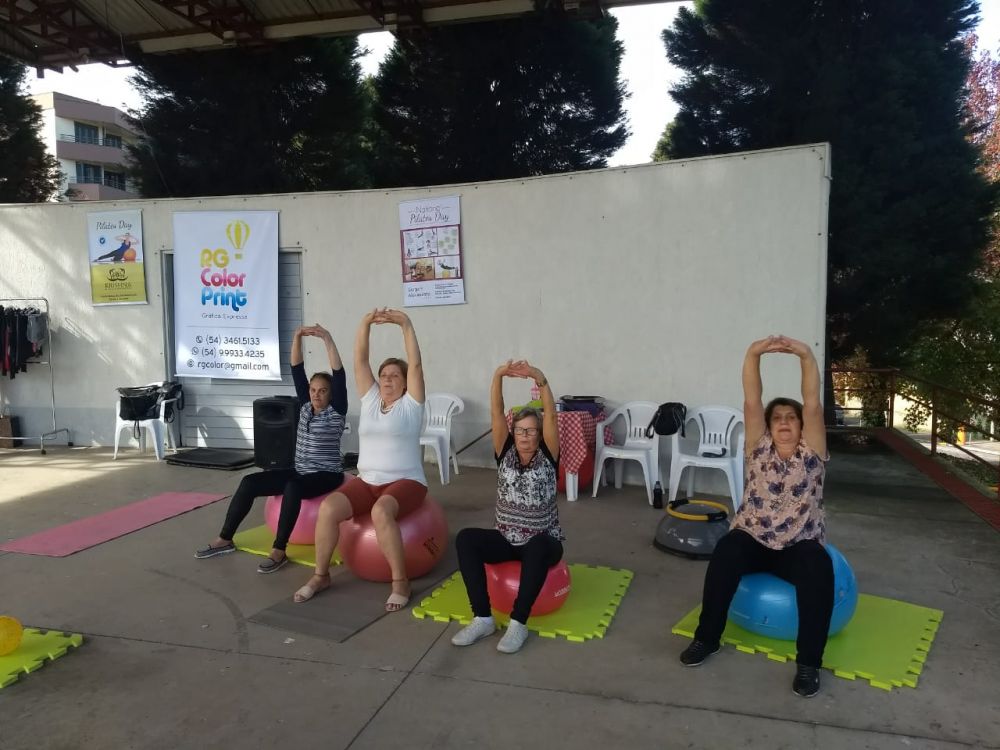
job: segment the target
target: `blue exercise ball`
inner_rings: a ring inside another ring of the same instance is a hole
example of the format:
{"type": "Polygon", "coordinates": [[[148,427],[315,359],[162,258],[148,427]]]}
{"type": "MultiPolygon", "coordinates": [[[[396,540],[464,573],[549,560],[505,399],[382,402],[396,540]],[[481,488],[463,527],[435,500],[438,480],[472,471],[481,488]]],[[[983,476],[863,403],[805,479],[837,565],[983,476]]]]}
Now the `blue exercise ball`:
{"type": "MultiPolygon", "coordinates": [[[[749,631],[772,638],[783,640],[796,640],[798,629],[798,615],[795,589],[793,585],[774,575],[766,572],[743,576],[730,606],[728,614],[729,620],[749,631]]],[[[834,575],[834,604],[829,631],[829,635],[835,635],[849,623],[856,609],[858,596],[855,576],[848,562],[834,546],[826,544],[825,548],[832,559],[834,575]]]]}

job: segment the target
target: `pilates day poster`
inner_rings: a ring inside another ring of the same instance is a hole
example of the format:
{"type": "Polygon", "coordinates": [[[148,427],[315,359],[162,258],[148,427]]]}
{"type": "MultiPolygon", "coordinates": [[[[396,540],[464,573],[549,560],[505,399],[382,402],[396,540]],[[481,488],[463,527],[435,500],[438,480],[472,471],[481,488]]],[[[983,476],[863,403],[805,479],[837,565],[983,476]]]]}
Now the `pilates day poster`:
{"type": "Polygon", "coordinates": [[[142,218],[141,210],[104,211],[87,213],[87,239],[92,297],[93,305],[118,305],[147,304],[144,272],[142,218]]]}
{"type": "Polygon", "coordinates": [[[464,268],[461,246],[461,225],[460,196],[447,196],[403,202],[399,204],[400,240],[404,306],[421,306],[459,304],[465,303],[464,268]]]}

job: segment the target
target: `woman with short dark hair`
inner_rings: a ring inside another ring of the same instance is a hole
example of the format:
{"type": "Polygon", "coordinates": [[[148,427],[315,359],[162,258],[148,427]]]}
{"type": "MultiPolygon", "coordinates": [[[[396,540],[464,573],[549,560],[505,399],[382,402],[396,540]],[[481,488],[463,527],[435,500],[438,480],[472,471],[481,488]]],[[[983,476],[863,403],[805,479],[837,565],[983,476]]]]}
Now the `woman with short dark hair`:
{"type": "Polygon", "coordinates": [[[819,674],[833,610],[834,580],[832,562],[824,547],[825,521],[823,506],[823,483],[828,456],[817,362],[808,344],[783,336],[772,336],[750,344],[743,365],[746,482],[742,502],[733,519],[731,531],[718,542],[708,566],[704,586],[702,610],[694,640],[679,657],[684,666],[697,666],[719,649],[728,611],[742,575],[768,571],[795,585],[799,620],[797,643],[797,671],[793,683],[794,693],[809,698],[819,691],[819,674]],[[788,398],[776,398],[763,407],[760,357],[773,352],[797,355],[801,363],[803,404],[788,398]]]}
{"type": "Polygon", "coordinates": [[[290,362],[297,395],[301,404],[296,439],[294,468],[267,470],[246,475],[233,496],[220,534],[210,545],[196,552],[195,557],[203,559],[235,551],[233,535],[250,510],[256,497],[281,494],[282,500],[276,534],[269,557],[258,565],[258,573],[272,573],[286,564],[286,546],[299,515],[302,499],[322,495],[339,487],[344,479],[340,441],[344,429],[348,405],[345,374],[340,355],[329,331],[317,324],[298,328],[294,333],[290,362]],[[315,372],[310,379],[306,379],[302,349],[302,339],[305,335],[320,338],[326,346],[331,372],[315,372]]]}
{"type": "Polygon", "coordinates": [[[555,401],[546,377],[539,369],[523,361],[509,361],[497,368],[491,385],[491,418],[493,442],[498,471],[495,525],[493,529],[465,528],[457,534],[456,545],[460,567],[474,616],[472,622],[452,637],[454,646],[467,646],[493,634],[496,630],[487,589],[485,565],[515,560],[521,562],[520,582],[509,625],[496,649],[504,653],[517,653],[529,635],[526,625],[532,607],[542,588],[550,568],[562,559],[564,536],[560,527],[556,502],[559,442],[555,401]],[[504,377],[531,378],[540,390],[543,408],[541,413],[532,408],[522,408],[513,416],[513,429],[508,429],[503,399],[502,382],[504,377]]]}

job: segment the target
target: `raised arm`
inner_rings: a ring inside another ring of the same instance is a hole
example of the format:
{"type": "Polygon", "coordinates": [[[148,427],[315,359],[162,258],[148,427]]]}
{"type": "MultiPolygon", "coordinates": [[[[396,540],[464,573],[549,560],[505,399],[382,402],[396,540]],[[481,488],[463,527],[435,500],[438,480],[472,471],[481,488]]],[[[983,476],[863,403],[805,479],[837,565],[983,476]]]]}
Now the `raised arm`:
{"type": "Polygon", "coordinates": [[[783,350],[799,357],[801,366],[801,389],[803,400],[803,419],[802,436],[808,446],[823,458],[827,455],[826,434],[823,409],[820,397],[820,375],[817,361],[809,345],[801,341],[782,336],[780,339],[783,350]]]}
{"type": "Polygon", "coordinates": [[[385,322],[397,324],[402,330],[408,366],[407,373],[407,392],[417,403],[423,403],[425,399],[425,389],[424,376],[419,346],[413,325],[410,319],[404,312],[393,309],[386,309],[382,312],[381,319],[376,318],[376,322],[385,322]]]}
{"type": "Polygon", "coordinates": [[[290,366],[300,365],[304,363],[304,358],[302,350],[302,337],[305,335],[310,335],[311,327],[301,326],[294,331],[290,359],[290,366]]]}
{"type": "Polygon", "coordinates": [[[343,364],[341,356],[337,347],[329,331],[319,324],[317,324],[312,327],[314,335],[322,339],[326,348],[330,369],[335,371],[343,369],[343,364]]]}
{"type": "Polygon", "coordinates": [[[554,459],[558,460],[560,449],[558,430],[558,420],[555,400],[546,377],[541,370],[525,361],[512,365],[512,369],[523,373],[522,377],[527,377],[533,379],[540,392],[543,410],[542,430],[544,443],[554,459]]]}
{"type": "Polygon", "coordinates": [[[312,327],[314,335],[322,339],[326,348],[332,377],[331,398],[331,404],[339,414],[346,417],[348,406],[347,399],[346,378],[343,368],[342,358],[330,332],[321,325],[317,324],[312,327]]]}
{"type": "Polygon", "coordinates": [[[503,396],[503,378],[509,374],[509,370],[513,361],[509,360],[497,368],[492,378],[490,395],[491,417],[491,426],[494,451],[494,455],[499,455],[510,434],[506,419],[503,396]]]}
{"type": "Polygon", "coordinates": [[[375,378],[369,362],[369,341],[371,327],[380,311],[376,309],[363,316],[357,331],[354,348],[354,371],[358,396],[363,397],[375,383],[375,378]]]}
{"type": "Polygon", "coordinates": [[[305,404],[309,402],[309,386],[304,367],[304,358],[302,352],[302,340],[303,336],[311,335],[312,327],[300,326],[294,331],[290,361],[291,371],[296,392],[300,404],[305,404]]]}
{"type": "Polygon", "coordinates": [[[756,445],[766,430],[764,410],[762,399],[762,384],[760,372],[760,361],[762,354],[773,350],[776,345],[776,336],[752,342],[746,353],[743,364],[742,377],[744,396],[745,452],[749,453],[756,445]]]}

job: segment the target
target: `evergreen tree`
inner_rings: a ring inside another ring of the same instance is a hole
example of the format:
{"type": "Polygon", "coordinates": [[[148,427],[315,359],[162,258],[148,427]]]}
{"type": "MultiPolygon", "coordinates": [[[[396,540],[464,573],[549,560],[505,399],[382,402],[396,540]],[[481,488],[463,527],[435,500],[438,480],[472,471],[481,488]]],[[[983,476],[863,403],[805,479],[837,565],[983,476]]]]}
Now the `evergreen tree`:
{"type": "Polygon", "coordinates": [[[302,39],[264,48],[249,48],[146,57],[137,61],[138,73],[132,80],[143,95],[143,107],[132,119],[141,137],[137,145],[129,148],[133,179],[145,197],[242,194],[359,188],[367,185],[361,138],[368,100],[363,96],[356,38],[302,39]]]}
{"type": "Polygon", "coordinates": [[[618,77],[623,45],[616,39],[617,22],[611,16],[597,21],[573,20],[554,10],[516,19],[420,29],[400,37],[382,65],[375,82],[374,169],[378,185],[412,185],[511,178],[601,167],[628,137],[623,108],[624,88],[618,77]]]}
{"type": "Polygon", "coordinates": [[[688,74],[671,92],[681,109],[661,144],[671,158],[828,141],[833,145],[827,312],[831,354],[837,358],[863,346],[875,364],[895,363],[921,320],[954,316],[965,304],[974,286],[973,273],[986,242],[994,193],[977,169],[977,154],[963,125],[964,85],[970,63],[961,38],[975,22],[975,0],[816,0],[807,3],[782,0],[702,0],[691,10],[681,8],[673,27],[663,33],[669,59],[688,74]]]}
{"type": "Polygon", "coordinates": [[[0,203],[42,202],[51,199],[58,191],[61,176],[58,163],[54,156],[47,153],[41,137],[42,115],[41,108],[23,92],[27,68],[20,63],[0,55],[0,203]]]}

